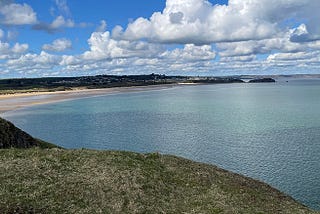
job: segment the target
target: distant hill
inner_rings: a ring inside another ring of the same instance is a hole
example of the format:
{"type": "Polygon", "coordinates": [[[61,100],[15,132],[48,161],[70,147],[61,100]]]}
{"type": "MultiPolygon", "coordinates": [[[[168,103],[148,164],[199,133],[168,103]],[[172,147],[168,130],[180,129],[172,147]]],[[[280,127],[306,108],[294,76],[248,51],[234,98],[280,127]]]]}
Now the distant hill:
{"type": "Polygon", "coordinates": [[[0,118],[0,149],[9,148],[29,148],[33,147],[50,148],[56,147],[56,146],[34,138],[25,132],[20,129],[16,127],[10,122],[0,118]]]}

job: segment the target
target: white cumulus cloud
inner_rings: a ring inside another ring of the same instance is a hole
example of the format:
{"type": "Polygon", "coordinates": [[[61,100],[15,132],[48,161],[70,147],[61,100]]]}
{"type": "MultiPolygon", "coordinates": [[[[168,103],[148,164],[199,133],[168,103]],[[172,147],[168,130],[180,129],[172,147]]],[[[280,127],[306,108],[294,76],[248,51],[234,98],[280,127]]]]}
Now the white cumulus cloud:
{"type": "MultiPolygon", "coordinates": [[[[202,73],[208,75],[288,73],[318,72],[320,67],[320,14],[318,10],[320,6],[320,0],[229,0],[227,5],[215,5],[207,0],[166,0],[166,5],[162,12],[154,12],[149,18],[140,17],[130,22],[126,27],[116,26],[111,32],[107,31],[107,22],[103,19],[88,39],[88,49],[73,55],[62,55],[54,52],[61,52],[72,48],[72,42],[67,39],[56,39],[52,43],[43,45],[40,53],[27,53],[29,46],[25,44],[14,43],[0,29],[0,38],[6,42],[0,42],[0,58],[5,62],[1,65],[2,73],[17,72],[22,74],[57,75],[76,71],[76,75],[112,74],[141,74],[146,73],[187,74],[195,75],[202,73]]],[[[36,15],[30,6],[29,10],[30,18],[34,13],[36,24],[32,28],[53,33],[58,32],[65,28],[72,28],[78,26],[68,15],[70,11],[66,0],[54,0],[60,14],[51,23],[36,22],[36,15]]],[[[3,24],[9,16],[0,11],[0,20],[3,24]]],[[[16,4],[20,8],[29,9],[27,4],[16,4]]],[[[8,6],[13,7],[9,0],[0,7],[8,6]]],[[[8,32],[12,30],[5,25],[4,29],[8,32]]]]}
{"type": "Polygon", "coordinates": [[[1,6],[0,9],[0,23],[7,25],[26,25],[35,24],[37,21],[37,16],[35,12],[33,11],[32,7],[27,4],[20,4],[12,3],[10,4],[6,4],[1,6]]]}
{"type": "Polygon", "coordinates": [[[14,59],[19,57],[25,53],[28,49],[29,48],[28,44],[23,44],[15,43],[12,48],[9,43],[0,41],[0,59],[14,59]]]}
{"type": "Polygon", "coordinates": [[[58,8],[58,9],[61,13],[66,15],[69,16],[71,15],[71,12],[67,3],[67,0],[55,0],[56,5],[58,8]]]}
{"type": "Polygon", "coordinates": [[[105,32],[107,28],[107,24],[105,20],[101,20],[100,25],[96,30],[96,32],[105,32]]]}
{"type": "Polygon", "coordinates": [[[43,30],[48,32],[49,33],[54,33],[61,30],[61,29],[66,28],[71,28],[75,27],[75,24],[73,20],[71,19],[66,19],[62,16],[58,16],[58,17],[51,22],[53,23],[43,23],[45,22],[39,23],[33,26],[33,29],[38,30],[43,30]]]}
{"type": "Polygon", "coordinates": [[[32,71],[36,72],[37,71],[42,71],[53,69],[55,66],[59,65],[60,60],[61,62],[61,57],[59,56],[49,54],[43,51],[39,54],[34,54],[28,53],[16,59],[12,59],[8,60],[6,64],[7,66],[10,70],[14,70],[16,72],[21,72],[26,73],[32,70],[32,71]]]}
{"type": "Polygon", "coordinates": [[[300,22],[307,20],[306,27],[310,29],[308,33],[314,37],[320,35],[320,28],[315,20],[319,20],[320,16],[317,10],[320,8],[320,1],[316,0],[307,0],[303,1],[299,0],[229,0],[228,5],[212,5],[208,0],[167,0],[165,9],[161,12],[156,12],[148,19],[140,17],[130,24],[122,33],[123,38],[130,40],[145,39],[155,42],[189,44],[187,43],[200,44],[209,44],[217,42],[256,40],[271,38],[280,32],[292,27],[287,22],[294,19],[300,22]]]}
{"type": "Polygon", "coordinates": [[[28,50],[29,46],[28,44],[21,44],[17,43],[11,48],[13,49],[11,49],[13,53],[20,54],[24,53],[28,50]]]}
{"type": "Polygon", "coordinates": [[[302,61],[300,60],[306,61],[310,61],[310,59],[318,58],[317,59],[319,63],[319,51],[314,51],[316,52],[305,52],[287,53],[278,53],[269,55],[269,56],[267,59],[268,62],[274,62],[279,61],[277,62],[284,61],[302,61]]]}
{"type": "Polygon", "coordinates": [[[147,57],[153,57],[162,50],[161,45],[151,44],[146,42],[140,41],[136,41],[116,40],[111,38],[109,30],[105,32],[96,32],[92,33],[91,37],[89,38],[88,43],[90,46],[90,50],[85,52],[83,55],[84,59],[93,60],[109,59],[116,58],[141,57],[149,58],[147,57]]]}
{"type": "Polygon", "coordinates": [[[42,46],[42,49],[46,51],[61,52],[72,48],[72,42],[69,40],[65,38],[60,38],[62,39],[57,39],[52,42],[52,44],[46,44],[42,46]]]}
{"type": "Polygon", "coordinates": [[[199,61],[214,60],[216,56],[216,55],[215,51],[213,51],[211,46],[209,45],[197,46],[193,44],[186,44],[183,49],[179,48],[169,51],[169,50],[160,55],[160,58],[167,58],[167,60],[172,60],[176,62],[178,61],[187,62],[199,61]]]}

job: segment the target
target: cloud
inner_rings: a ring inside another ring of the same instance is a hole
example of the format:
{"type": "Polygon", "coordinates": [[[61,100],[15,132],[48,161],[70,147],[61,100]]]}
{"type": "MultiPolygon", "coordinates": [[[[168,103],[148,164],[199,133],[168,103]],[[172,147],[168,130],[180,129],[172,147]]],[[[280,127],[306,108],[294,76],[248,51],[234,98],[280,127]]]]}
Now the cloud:
{"type": "Polygon", "coordinates": [[[267,59],[268,62],[294,61],[296,62],[299,61],[309,61],[316,58],[318,61],[319,63],[320,57],[320,52],[318,51],[314,51],[316,52],[306,52],[288,53],[278,53],[269,55],[267,59]]]}
{"type": "MultiPolygon", "coordinates": [[[[220,53],[215,51],[214,46],[208,45],[199,46],[192,44],[187,44],[182,47],[178,47],[172,48],[165,45],[157,44],[152,44],[145,41],[137,41],[117,40],[112,37],[109,31],[105,32],[93,32],[91,36],[88,40],[89,50],[77,55],[60,55],[50,54],[44,51],[39,54],[25,53],[19,55],[19,57],[9,58],[2,72],[6,72],[6,76],[12,72],[19,73],[19,75],[47,76],[66,75],[85,75],[108,74],[143,74],[153,72],[155,73],[197,75],[201,74],[210,75],[257,74],[288,73],[293,69],[298,73],[311,72],[315,72],[319,66],[320,56],[319,51],[314,51],[311,55],[307,53],[307,46],[320,47],[316,42],[306,43],[299,48],[306,51],[271,54],[267,59],[258,60],[256,55],[251,52],[262,52],[259,41],[251,41],[228,43],[220,43],[220,53]],[[230,51],[235,47],[239,46],[239,50],[230,51]],[[215,57],[219,54],[219,58],[215,57]]],[[[281,44],[286,44],[289,40],[288,35],[286,39],[262,40],[270,49],[281,44]]],[[[3,49],[7,50],[9,44],[5,44],[3,49]]],[[[47,47],[59,46],[53,43],[47,47]]]]}
{"type": "Polygon", "coordinates": [[[225,43],[220,43],[216,45],[219,51],[219,55],[223,57],[246,56],[250,55],[267,54],[271,53],[272,51],[291,52],[297,52],[306,49],[308,44],[300,44],[291,42],[289,37],[278,37],[269,39],[257,40],[243,41],[239,42],[225,43]]]}
{"type": "Polygon", "coordinates": [[[319,34],[315,35],[316,34],[311,34],[308,30],[306,25],[305,24],[301,24],[300,26],[292,30],[291,36],[290,39],[291,42],[299,43],[310,42],[320,40],[320,36],[319,34]]]}
{"type": "Polygon", "coordinates": [[[163,45],[150,44],[142,41],[128,41],[111,39],[110,32],[93,32],[88,42],[91,51],[85,51],[82,55],[76,56],[71,56],[63,55],[59,66],[64,66],[65,69],[69,71],[98,72],[106,72],[110,73],[114,72],[118,75],[120,71],[132,73],[149,73],[153,71],[161,73],[166,73],[174,71],[182,71],[201,70],[207,62],[215,59],[216,54],[210,45],[197,46],[192,44],[185,45],[183,49],[177,48],[167,51],[163,45]]]}
{"type": "Polygon", "coordinates": [[[58,39],[54,40],[52,44],[44,44],[42,47],[43,50],[47,51],[58,52],[62,52],[64,51],[72,48],[72,42],[70,40],[63,38],[62,39],[58,39]]]}
{"type": "Polygon", "coordinates": [[[60,12],[61,13],[67,16],[71,16],[71,12],[68,6],[67,1],[68,0],[55,0],[56,5],[58,9],[60,12]]]}
{"type": "Polygon", "coordinates": [[[66,19],[62,16],[58,16],[53,22],[49,24],[50,23],[43,23],[45,22],[39,23],[37,24],[32,27],[34,30],[43,30],[48,32],[49,33],[54,33],[61,30],[61,29],[66,28],[73,28],[75,25],[74,21],[70,19],[66,19]]]}
{"type": "Polygon", "coordinates": [[[19,34],[18,31],[14,30],[10,30],[8,31],[7,32],[7,40],[11,41],[16,39],[17,38],[19,34]]]}
{"type": "Polygon", "coordinates": [[[287,32],[279,34],[275,37],[267,39],[259,40],[253,40],[237,42],[220,43],[216,44],[216,48],[217,48],[220,56],[223,57],[248,56],[253,55],[268,54],[276,52],[285,53],[289,53],[306,52],[311,51],[320,50],[320,40],[308,39],[303,40],[300,37],[300,42],[292,41],[292,35],[295,30],[296,29],[292,29],[287,32]]]}
{"type": "Polygon", "coordinates": [[[110,32],[106,31],[107,32],[94,32],[91,36],[88,41],[89,47],[90,45],[90,50],[85,52],[83,55],[84,59],[91,60],[99,60],[106,59],[119,58],[138,57],[138,56],[147,58],[156,56],[159,52],[163,50],[160,45],[152,44],[146,42],[140,41],[136,41],[116,40],[111,38],[110,32]]]}
{"type": "Polygon", "coordinates": [[[5,35],[3,30],[1,28],[0,31],[0,41],[4,36],[5,35]]]}
{"type": "Polygon", "coordinates": [[[15,44],[12,48],[9,43],[3,42],[0,41],[0,59],[14,59],[19,57],[27,51],[29,47],[28,44],[23,44],[15,43],[15,44]]]}
{"type": "Polygon", "coordinates": [[[88,41],[90,49],[79,55],[65,55],[61,56],[48,53],[44,51],[53,51],[52,49],[62,46],[66,43],[65,39],[56,40],[51,44],[44,44],[43,51],[39,54],[35,54],[27,53],[18,58],[14,59],[8,60],[7,65],[8,69],[14,70],[24,74],[33,70],[33,75],[37,73],[44,73],[48,74],[52,71],[55,75],[57,70],[64,72],[79,72],[78,74],[92,75],[105,72],[119,74],[119,72],[142,73],[158,72],[165,73],[176,71],[182,71],[186,72],[196,68],[199,71],[204,68],[208,61],[215,60],[216,54],[210,45],[197,46],[192,44],[186,44],[183,49],[177,48],[168,51],[163,45],[156,44],[152,44],[142,41],[136,41],[116,40],[111,37],[109,31],[105,32],[93,32],[88,41]]]}
{"type": "Polygon", "coordinates": [[[173,24],[183,24],[181,23],[184,16],[185,15],[181,12],[177,12],[173,13],[170,13],[170,22],[173,24]]]}
{"type": "Polygon", "coordinates": [[[49,54],[43,51],[38,55],[39,54],[34,54],[28,53],[16,59],[12,59],[8,60],[6,64],[10,70],[14,70],[15,72],[19,72],[26,73],[30,71],[34,71],[34,72],[38,71],[42,71],[42,72],[49,69],[52,69],[60,63],[61,57],[59,56],[49,54]]]}
{"type": "Polygon", "coordinates": [[[6,56],[10,51],[10,44],[8,43],[4,43],[0,41],[0,58],[3,59],[5,55],[6,56]]]}
{"type": "Polygon", "coordinates": [[[96,30],[96,32],[105,32],[107,28],[107,24],[105,20],[101,20],[100,25],[96,30]]]}
{"type": "MultiPolygon", "coordinates": [[[[297,72],[298,73],[318,72],[320,67],[320,27],[319,23],[320,15],[317,10],[320,6],[320,0],[229,0],[227,5],[214,5],[206,0],[167,0],[163,11],[154,13],[148,18],[139,17],[131,22],[124,28],[120,26],[113,28],[111,32],[107,31],[107,23],[104,19],[88,39],[88,49],[73,55],[63,55],[53,52],[62,52],[72,47],[71,41],[67,39],[56,39],[50,44],[44,44],[40,53],[27,53],[28,45],[13,44],[4,42],[0,43],[0,56],[4,62],[0,67],[4,73],[17,72],[21,74],[44,75],[66,75],[74,71],[74,75],[114,74],[135,74],[154,73],[200,75],[264,74],[297,72]]],[[[53,33],[65,29],[79,26],[66,14],[70,11],[66,0],[55,0],[61,14],[50,23],[36,23],[32,28],[53,33]]],[[[7,1],[6,5],[13,4],[7,1]]]]}
{"type": "Polygon", "coordinates": [[[26,52],[28,50],[29,46],[28,44],[22,44],[16,43],[12,48],[12,52],[17,54],[21,54],[26,52]]]}
{"type": "Polygon", "coordinates": [[[317,8],[320,8],[320,1],[316,0],[250,0],[229,0],[228,5],[212,5],[208,0],[167,0],[165,9],[161,12],[156,12],[148,19],[140,17],[128,25],[126,29],[121,33],[123,38],[130,40],[147,39],[153,42],[187,44],[210,44],[218,42],[227,42],[257,40],[265,39],[274,37],[280,32],[285,31],[289,28],[291,28],[289,20],[296,20],[296,22],[301,22],[308,20],[305,24],[310,30],[311,36],[320,35],[320,28],[316,21],[320,18],[317,8]]]}
{"type": "Polygon", "coordinates": [[[228,62],[232,63],[237,62],[250,62],[256,59],[257,58],[256,55],[245,55],[241,56],[231,56],[225,57],[227,56],[223,56],[220,58],[220,62],[228,62]]]}
{"type": "Polygon", "coordinates": [[[5,4],[0,7],[0,22],[1,24],[10,25],[28,25],[35,24],[37,21],[37,16],[35,12],[33,11],[32,7],[27,4],[21,4],[11,3],[9,4],[5,4]]]}
{"type": "Polygon", "coordinates": [[[211,46],[209,45],[197,46],[193,44],[186,44],[183,49],[177,48],[171,51],[166,51],[160,55],[160,58],[166,58],[167,60],[171,60],[175,62],[188,62],[214,60],[216,56],[216,55],[215,51],[213,51],[211,46]]]}

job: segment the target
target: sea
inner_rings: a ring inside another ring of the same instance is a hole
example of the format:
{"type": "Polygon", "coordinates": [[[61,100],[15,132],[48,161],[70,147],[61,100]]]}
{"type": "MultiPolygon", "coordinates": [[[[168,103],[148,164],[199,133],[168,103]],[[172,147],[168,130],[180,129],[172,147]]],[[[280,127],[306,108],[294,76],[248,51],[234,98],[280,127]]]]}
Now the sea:
{"type": "Polygon", "coordinates": [[[8,112],[1,115],[33,136],[66,148],[75,149],[83,148],[103,150],[121,150],[145,153],[156,152],[175,155],[201,162],[213,164],[230,171],[263,181],[291,196],[298,201],[313,209],[320,210],[320,79],[277,79],[277,83],[196,85],[176,86],[158,90],[118,93],[30,107],[8,112]]]}

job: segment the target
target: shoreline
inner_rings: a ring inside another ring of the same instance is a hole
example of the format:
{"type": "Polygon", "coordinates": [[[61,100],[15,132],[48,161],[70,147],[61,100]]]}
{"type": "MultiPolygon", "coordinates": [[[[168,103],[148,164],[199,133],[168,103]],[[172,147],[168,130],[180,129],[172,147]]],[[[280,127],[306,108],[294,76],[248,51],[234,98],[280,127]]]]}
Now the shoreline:
{"type": "Polygon", "coordinates": [[[96,89],[78,89],[67,91],[43,92],[20,93],[12,94],[0,95],[0,115],[10,111],[33,106],[37,105],[54,103],[77,99],[93,97],[98,96],[110,95],[120,93],[126,93],[147,91],[156,90],[166,89],[174,87],[179,86],[178,84],[163,84],[159,85],[138,86],[124,87],[119,87],[96,89]]]}

